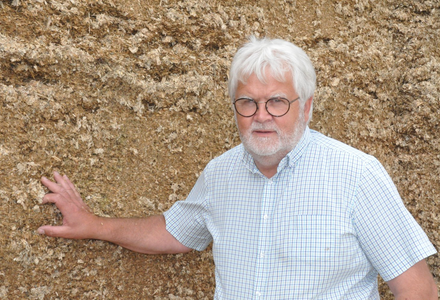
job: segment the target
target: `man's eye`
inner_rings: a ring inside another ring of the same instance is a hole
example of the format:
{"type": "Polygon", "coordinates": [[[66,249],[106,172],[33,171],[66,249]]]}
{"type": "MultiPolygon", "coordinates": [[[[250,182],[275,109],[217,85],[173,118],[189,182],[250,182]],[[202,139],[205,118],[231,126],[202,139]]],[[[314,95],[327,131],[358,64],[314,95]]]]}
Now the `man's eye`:
{"type": "Polygon", "coordinates": [[[284,99],[280,98],[273,98],[269,100],[270,102],[275,103],[280,103],[284,102],[284,99]]]}
{"type": "Polygon", "coordinates": [[[253,104],[256,102],[252,99],[251,99],[241,98],[243,99],[239,99],[240,103],[244,104],[243,105],[249,104],[253,104]]]}

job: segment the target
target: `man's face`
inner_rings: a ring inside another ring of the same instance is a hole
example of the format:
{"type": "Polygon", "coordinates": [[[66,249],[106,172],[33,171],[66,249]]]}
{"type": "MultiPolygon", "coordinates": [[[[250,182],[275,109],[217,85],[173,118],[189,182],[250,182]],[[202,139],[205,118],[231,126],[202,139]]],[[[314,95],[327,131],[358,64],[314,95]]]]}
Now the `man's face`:
{"type": "Polygon", "coordinates": [[[274,117],[269,114],[265,107],[265,102],[269,99],[275,97],[282,97],[291,100],[295,99],[299,96],[294,89],[290,72],[286,74],[286,78],[285,82],[279,82],[270,75],[270,70],[266,71],[266,84],[260,82],[254,73],[248,79],[246,84],[239,83],[235,94],[236,99],[243,97],[253,99],[259,103],[257,112],[252,117],[244,117],[236,113],[236,120],[241,140],[246,149],[254,156],[258,156],[262,157],[267,156],[279,155],[284,156],[294,148],[302,136],[308,120],[309,112],[309,101],[311,104],[311,98],[306,104],[304,110],[300,108],[300,101],[295,101],[290,105],[290,109],[287,114],[281,117],[274,117]]]}

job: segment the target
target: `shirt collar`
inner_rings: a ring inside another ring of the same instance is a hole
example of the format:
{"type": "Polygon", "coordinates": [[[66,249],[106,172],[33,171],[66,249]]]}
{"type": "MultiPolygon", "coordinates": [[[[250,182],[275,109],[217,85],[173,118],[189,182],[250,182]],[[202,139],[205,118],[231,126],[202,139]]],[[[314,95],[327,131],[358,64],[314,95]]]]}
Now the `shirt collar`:
{"type": "Polygon", "coordinates": [[[286,166],[293,167],[300,158],[304,153],[311,139],[311,134],[310,130],[308,126],[306,126],[303,135],[297,145],[286,155],[280,163],[277,170],[281,170],[282,168],[286,166]]]}
{"type": "MultiPolygon", "coordinates": [[[[277,173],[287,166],[292,168],[295,164],[303,154],[309,143],[311,138],[310,128],[307,126],[304,131],[303,135],[298,143],[280,162],[277,169],[277,173]]],[[[253,158],[249,152],[243,147],[243,162],[250,172],[255,173],[260,173],[260,172],[254,162],[253,158]]]]}

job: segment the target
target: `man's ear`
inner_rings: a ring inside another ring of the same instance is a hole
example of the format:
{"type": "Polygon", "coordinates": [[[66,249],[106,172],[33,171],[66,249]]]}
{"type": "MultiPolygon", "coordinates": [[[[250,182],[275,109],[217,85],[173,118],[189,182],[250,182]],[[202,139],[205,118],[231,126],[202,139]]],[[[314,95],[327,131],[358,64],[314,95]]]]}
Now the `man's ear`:
{"type": "Polygon", "coordinates": [[[313,104],[313,96],[312,96],[305,102],[304,109],[304,116],[306,124],[310,121],[311,117],[311,115],[313,104]]]}

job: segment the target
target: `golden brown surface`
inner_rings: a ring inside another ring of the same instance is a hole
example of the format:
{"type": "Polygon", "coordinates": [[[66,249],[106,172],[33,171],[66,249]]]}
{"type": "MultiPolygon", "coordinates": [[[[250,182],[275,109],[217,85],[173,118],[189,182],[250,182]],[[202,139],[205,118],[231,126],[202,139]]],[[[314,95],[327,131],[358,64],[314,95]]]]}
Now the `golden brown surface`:
{"type": "MultiPolygon", "coordinates": [[[[440,5],[438,1],[298,0],[271,1],[229,0],[148,1],[11,0],[0,3],[0,299],[212,299],[214,287],[213,265],[210,251],[173,256],[148,256],[134,253],[102,241],[72,241],[39,236],[35,231],[40,225],[60,223],[60,215],[51,205],[39,206],[44,190],[39,182],[41,175],[50,177],[53,169],[67,174],[77,184],[86,202],[100,215],[123,217],[143,216],[163,212],[177,200],[184,199],[207,162],[239,143],[226,91],[227,71],[234,53],[250,34],[283,38],[294,42],[308,53],[315,65],[318,77],[314,117],[311,127],[375,156],[384,164],[397,186],[407,207],[426,231],[432,242],[439,248],[440,188],[439,72],[440,42],[440,5]]],[[[436,277],[440,278],[440,259],[437,254],[427,260],[436,277]]],[[[381,292],[383,299],[393,299],[382,283],[381,292]]]]}

